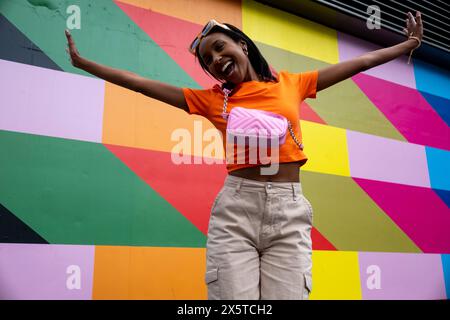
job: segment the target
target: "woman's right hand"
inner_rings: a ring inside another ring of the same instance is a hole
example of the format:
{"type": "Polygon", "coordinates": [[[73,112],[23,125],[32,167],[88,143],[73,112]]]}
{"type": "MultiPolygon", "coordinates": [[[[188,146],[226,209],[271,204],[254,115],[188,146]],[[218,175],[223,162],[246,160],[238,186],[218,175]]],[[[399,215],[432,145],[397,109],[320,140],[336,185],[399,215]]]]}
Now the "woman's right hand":
{"type": "Polygon", "coordinates": [[[65,33],[68,43],[68,48],[66,48],[66,52],[70,55],[71,63],[72,65],[76,67],[80,67],[80,59],[81,57],[77,49],[70,33],[66,28],[65,33]]]}

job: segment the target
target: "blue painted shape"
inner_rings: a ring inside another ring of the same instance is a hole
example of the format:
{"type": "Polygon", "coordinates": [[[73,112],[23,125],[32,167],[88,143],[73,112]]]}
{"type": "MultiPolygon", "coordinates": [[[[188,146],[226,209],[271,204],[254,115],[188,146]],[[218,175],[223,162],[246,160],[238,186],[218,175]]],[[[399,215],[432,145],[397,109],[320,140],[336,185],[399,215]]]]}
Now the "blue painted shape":
{"type": "Polygon", "coordinates": [[[425,147],[427,158],[428,168],[430,179],[430,184],[433,189],[450,190],[450,151],[443,150],[429,147],[425,147]]]}
{"type": "MultiPolygon", "coordinates": [[[[426,100],[433,108],[446,123],[450,126],[450,100],[445,98],[440,97],[435,95],[424,92],[419,91],[421,94],[426,100]]],[[[450,88],[447,89],[450,90],[450,88]]]]}
{"type": "Polygon", "coordinates": [[[450,209],[450,191],[446,190],[433,189],[436,193],[446,204],[450,209]]]}
{"type": "Polygon", "coordinates": [[[420,91],[424,91],[450,100],[450,72],[446,70],[422,61],[415,58],[414,63],[414,71],[416,83],[416,89],[420,91]]]}
{"type": "Polygon", "coordinates": [[[450,299],[450,255],[448,254],[443,254],[442,256],[441,254],[443,269],[444,276],[446,291],[447,299],[450,299]]]}

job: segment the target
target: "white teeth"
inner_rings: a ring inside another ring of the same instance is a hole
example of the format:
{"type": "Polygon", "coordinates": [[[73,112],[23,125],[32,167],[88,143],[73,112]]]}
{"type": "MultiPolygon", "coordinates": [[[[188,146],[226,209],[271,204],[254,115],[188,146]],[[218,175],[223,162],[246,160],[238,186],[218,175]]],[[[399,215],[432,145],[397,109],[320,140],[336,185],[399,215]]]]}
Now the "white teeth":
{"type": "Polygon", "coordinates": [[[222,70],[223,73],[227,67],[233,62],[231,61],[227,62],[223,67],[222,70]]]}

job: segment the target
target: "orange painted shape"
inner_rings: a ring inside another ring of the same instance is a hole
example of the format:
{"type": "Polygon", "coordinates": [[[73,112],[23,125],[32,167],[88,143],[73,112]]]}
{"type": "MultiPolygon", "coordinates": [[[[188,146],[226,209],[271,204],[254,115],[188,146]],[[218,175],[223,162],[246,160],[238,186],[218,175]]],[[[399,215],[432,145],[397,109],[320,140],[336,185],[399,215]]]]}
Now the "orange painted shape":
{"type": "Polygon", "coordinates": [[[228,0],[153,0],[119,0],[122,2],[146,9],[173,16],[182,19],[203,25],[211,19],[215,19],[221,22],[229,23],[237,27],[242,30],[242,6],[241,1],[237,0],[232,1],[228,0]]]}
{"type": "Polygon", "coordinates": [[[116,299],[181,300],[202,300],[207,299],[207,291],[204,279],[206,264],[206,254],[205,249],[189,248],[130,247],[112,246],[96,246],[95,254],[93,296],[94,300],[116,299]]]}
{"type": "MultiPolygon", "coordinates": [[[[194,129],[195,121],[197,121],[197,128],[201,128],[201,134],[210,129],[218,130],[205,118],[195,115],[190,115],[183,111],[167,104],[113,84],[105,82],[105,94],[102,143],[111,144],[160,151],[171,152],[176,145],[179,144],[179,140],[172,141],[171,138],[173,132],[178,129],[187,129],[192,135],[192,139],[194,139],[194,129]]],[[[203,154],[203,149],[195,150],[193,146],[190,152],[185,153],[201,157],[203,154]]]]}

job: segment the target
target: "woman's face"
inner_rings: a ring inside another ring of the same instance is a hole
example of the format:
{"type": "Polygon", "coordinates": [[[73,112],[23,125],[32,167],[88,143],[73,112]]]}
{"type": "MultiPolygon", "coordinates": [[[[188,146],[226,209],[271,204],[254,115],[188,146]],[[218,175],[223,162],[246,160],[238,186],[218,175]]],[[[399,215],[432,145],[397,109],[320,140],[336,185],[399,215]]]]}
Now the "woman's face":
{"type": "Polygon", "coordinates": [[[199,49],[199,54],[208,68],[208,70],[214,77],[220,81],[224,81],[238,84],[245,81],[258,80],[256,73],[251,65],[247,55],[247,44],[243,41],[237,43],[230,37],[220,32],[216,32],[208,35],[201,41],[199,49]]]}

